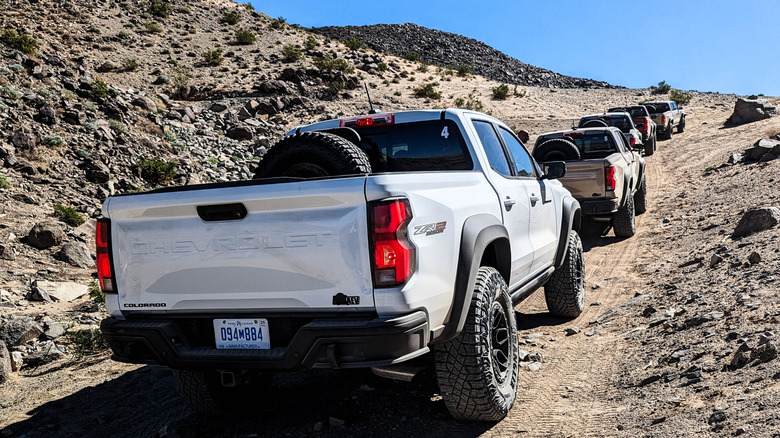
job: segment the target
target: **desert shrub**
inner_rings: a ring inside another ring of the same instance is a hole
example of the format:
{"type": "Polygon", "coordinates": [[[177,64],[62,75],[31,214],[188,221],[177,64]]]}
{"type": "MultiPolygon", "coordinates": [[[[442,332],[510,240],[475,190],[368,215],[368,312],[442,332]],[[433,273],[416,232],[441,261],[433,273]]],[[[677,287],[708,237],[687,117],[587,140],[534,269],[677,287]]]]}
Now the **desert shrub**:
{"type": "Polygon", "coordinates": [[[74,355],[79,358],[100,353],[108,349],[108,346],[101,334],[100,330],[96,328],[87,328],[89,329],[84,329],[69,331],[65,334],[70,342],[74,355]]]}
{"type": "Polygon", "coordinates": [[[287,62],[294,62],[299,60],[303,58],[303,54],[301,50],[298,46],[291,44],[285,45],[282,49],[282,53],[283,59],[287,62]]]}
{"type": "Polygon", "coordinates": [[[216,66],[221,64],[224,60],[223,53],[221,47],[216,49],[208,50],[202,54],[204,60],[207,64],[216,66]]]}
{"type": "Polygon", "coordinates": [[[312,50],[319,46],[319,42],[317,40],[314,36],[310,35],[311,36],[308,36],[304,42],[304,47],[309,50],[312,50]]]}
{"type": "Polygon", "coordinates": [[[460,97],[454,101],[454,107],[478,111],[483,111],[484,107],[483,103],[478,99],[474,95],[472,91],[465,99],[460,97]]]}
{"type": "Polygon", "coordinates": [[[475,70],[473,66],[465,64],[461,64],[461,65],[456,66],[457,75],[461,77],[467,77],[474,74],[475,70]]]}
{"type": "Polygon", "coordinates": [[[21,93],[13,88],[9,87],[3,87],[1,88],[0,89],[0,95],[5,98],[11,100],[15,100],[19,99],[22,95],[21,93]]]}
{"type": "Polygon", "coordinates": [[[164,184],[172,181],[176,174],[176,164],[157,159],[142,158],[139,162],[139,166],[141,177],[146,181],[154,185],[164,184]]]}
{"type": "Polygon", "coordinates": [[[124,133],[128,131],[127,125],[126,125],[120,121],[116,120],[109,120],[109,127],[115,132],[120,133],[124,133]]]}
{"type": "Polygon", "coordinates": [[[55,135],[48,135],[44,137],[43,141],[47,144],[53,146],[58,146],[64,144],[64,140],[59,136],[55,135]]]}
{"type": "Polygon", "coordinates": [[[36,93],[41,96],[48,99],[52,97],[53,95],[52,91],[49,89],[45,87],[34,90],[36,93]]]}
{"type": "Polygon", "coordinates": [[[429,68],[429,64],[425,62],[420,62],[416,70],[423,73],[428,72],[429,68]]]}
{"type": "Polygon", "coordinates": [[[684,105],[689,104],[693,97],[692,94],[680,90],[672,89],[669,94],[670,100],[675,101],[679,105],[684,105]]]}
{"type": "Polygon", "coordinates": [[[671,90],[671,86],[664,81],[662,79],[656,86],[652,86],[650,87],[652,91],[653,94],[665,94],[670,92],[671,90]]]}
{"type": "Polygon", "coordinates": [[[254,44],[256,41],[256,37],[254,33],[250,31],[242,29],[239,29],[235,34],[235,39],[238,44],[254,44]]]}
{"type": "Polygon", "coordinates": [[[434,82],[423,84],[413,89],[415,96],[423,98],[428,98],[436,100],[441,99],[442,95],[435,88],[439,83],[434,82]]]}
{"type": "MultiPolygon", "coordinates": [[[[525,97],[527,93],[527,91],[525,90],[519,91],[517,85],[514,85],[513,92],[512,91],[513,96],[518,97],[525,97]]],[[[586,91],[587,91],[587,89],[583,89],[586,91]]]]}
{"type": "Polygon", "coordinates": [[[349,38],[345,40],[341,41],[345,46],[352,50],[357,50],[361,48],[363,46],[364,42],[362,40],[352,37],[354,38],[349,38]]]}
{"type": "Polygon", "coordinates": [[[280,16],[275,19],[272,20],[270,24],[270,28],[280,30],[285,28],[287,24],[285,18],[280,16]]]}
{"type": "Polygon", "coordinates": [[[166,0],[150,0],[148,8],[148,12],[154,16],[162,18],[166,18],[170,15],[172,11],[172,7],[170,3],[166,0]]]}
{"type": "Polygon", "coordinates": [[[409,51],[411,52],[407,52],[404,56],[404,58],[410,61],[417,61],[419,58],[419,53],[414,51],[409,51]]]}
{"type": "Polygon", "coordinates": [[[240,17],[237,11],[229,11],[224,14],[222,18],[222,21],[230,25],[234,25],[238,23],[240,17]]]}
{"type": "Polygon", "coordinates": [[[313,63],[321,70],[330,72],[331,71],[341,71],[345,73],[352,73],[354,70],[354,66],[352,65],[346,60],[342,58],[334,58],[330,55],[326,55],[320,58],[316,58],[313,63]]]}
{"type": "Polygon", "coordinates": [[[493,98],[499,100],[504,100],[509,97],[510,91],[508,84],[502,84],[497,87],[492,88],[493,98]]]}
{"type": "Polygon", "coordinates": [[[12,187],[13,185],[7,176],[0,174],[0,189],[8,189],[12,187]]]}
{"type": "Polygon", "coordinates": [[[143,25],[146,30],[153,33],[159,33],[163,32],[163,28],[159,23],[149,20],[147,20],[143,25]]]}
{"type": "Polygon", "coordinates": [[[188,86],[190,78],[190,72],[179,66],[174,66],[173,68],[174,74],[172,82],[174,88],[177,93],[181,92],[184,88],[188,86]]]}
{"type": "Polygon", "coordinates": [[[347,82],[343,80],[338,79],[338,80],[331,81],[328,85],[328,89],[331,94],[335,96],[336,95],[342,90],[346,89],[348,86],[347,82]]]}
{"type": "Polygon", "coordinates": [[[255,11],[255,10],[254,6],[250,3],[246,3],[242,5],[247,11],[255,11]]]}
{"type": "Polygon", "coordinates": [[[98,304],[105,304],[105,295],[101,289],[97,280],[92,280],[88,287],[88,294],[93,301],[98,304]]]}
{"type": "Polygon", "coordinates": [[[94,99],[105,99],[110,95],[110,91],[109,87],[107,83],[100,79],[96,79],[91,85],[92,89],[91,94],[94,99]]]}
{"type": "Polygon", "coordinates": [[[74,208],[57,203],[55,203],[53,207],[54,209],[54,216],[61,220],[67,224],[76,227],[81,225],[85,222],[85,218],[81,214],[77,212],[74,208]]]}
{"type": "Polygon", "coordinates": [[[377,64],[377,68],[380,72],[384,72],[388,70],[388,64],[384,62],[380,62],[377,64]]]}
{"type": "Polygon", "coordinates": [[[0,36],[0,41],[10,47],[20,51],[28,55],[34,55],[40,44],[33,37],[25,33],[16,31],[12,29],[6,28],[0,36]]]}
{"type": "Polygon", "coordinates": [[[122,68],[126,71],[134,71],[140,67],[140,65],[136,59],[132,58],[127,58],[122,61],[122,68]]]}

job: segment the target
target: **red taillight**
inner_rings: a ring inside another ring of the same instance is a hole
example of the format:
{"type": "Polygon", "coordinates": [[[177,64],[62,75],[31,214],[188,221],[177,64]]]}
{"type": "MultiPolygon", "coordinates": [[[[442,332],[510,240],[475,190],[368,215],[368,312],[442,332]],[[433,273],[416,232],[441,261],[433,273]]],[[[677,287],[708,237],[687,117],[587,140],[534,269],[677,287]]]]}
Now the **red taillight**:
{"type": "Polygon", "coordinates": [[[665,125],[667,120],[666,121],[666,117],[664,116],[662,116],[662,124],[665,125]]]}
{"type": "Polygon", "coordinates": [[[633,147],[636,143],[637,139],[635,137],[631,137],[630,142],[631,146],[633,147]]]}
{"type": "Polygon", "coordinates": [[[114,293],[114,282],[110,257],[110,223],[108,219],[98,219],[96,227],[96,262],[100,287],[104,293],[114,293]]]}
{"type": "Polygon", "coordinates": [[[616,185],[615,178],[615,168],[611,166],[609,166],[605,168],[605,171],[606,189],[611,191],[615,190],[616,185]]]}
{"type": "Polygon", "coordinates": [[[391,125],[394,124],[394,114],[390,113],[385,114],[379,114],[366,116],[362,116],[340,120],[340,127],[346,127],[357,128],[371,126],[391,125]]]}
{"type": "Polygon", "coordinates": [[[370,229],[373,246],[374,278],[375,286],[380,287],[396,286],[404,283],[413,275],[415,264],[415,247],[408,238],[408,224],[412,218],[411,208],[407,199],[398,199],[389,201],[383,201],[373,204],[370,209],[371,216],[370,229]]]}

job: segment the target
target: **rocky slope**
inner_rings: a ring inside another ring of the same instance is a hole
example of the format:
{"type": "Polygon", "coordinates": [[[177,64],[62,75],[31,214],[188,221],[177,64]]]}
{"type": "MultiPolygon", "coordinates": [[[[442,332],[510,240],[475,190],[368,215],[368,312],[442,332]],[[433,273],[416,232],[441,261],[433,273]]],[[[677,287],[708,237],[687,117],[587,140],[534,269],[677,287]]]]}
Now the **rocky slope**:
{"type": "Polygon", "coordinates": [[[310,30],[335,40],[356,39],[365,43],[367,47],[379,52],[392,54],[400,57],[417,58],[428,63],[455,69],[462,68],[472,69],[477,74],[496,81],[512,84],[556,88],[603,88],[612,86],[606,82],[565,76],[546,69],[524,63],[472,38],[428,28],[411,23],[402,24],[382,24],[363,26],[347,26],[343,27],[331,26],[314,28],[310,30]]]}

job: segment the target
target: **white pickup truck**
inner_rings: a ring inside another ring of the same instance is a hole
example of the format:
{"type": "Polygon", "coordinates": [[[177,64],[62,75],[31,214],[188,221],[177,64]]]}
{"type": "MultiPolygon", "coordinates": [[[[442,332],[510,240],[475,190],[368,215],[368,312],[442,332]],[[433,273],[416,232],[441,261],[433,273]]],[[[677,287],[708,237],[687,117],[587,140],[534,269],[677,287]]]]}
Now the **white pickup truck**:
{"type": "Polygon", "coordinates": [[[431,352],[442,394],[449,411],[458,419],[492,421],[504,418],[516,398],[519,352],[514,305],[542,285],[551,314],[576,317],[584,307],[584,277],[579,204],[555,178],[565,175],[565,163],[546,163],[544,172],[505,123],[477,112],[450,109],[373,114],[298,127],[267,152],[254,180],[160,189],[151,192],[107,198],[97,228],[97,270],[110,315],[100,326],[116,361],[161,364],[172,367],[187,401],[199,412],[218,415],[247,412],[273,372],[319,367],[340,368],[369,367],[386,372],[398,364],[431,352]]]}

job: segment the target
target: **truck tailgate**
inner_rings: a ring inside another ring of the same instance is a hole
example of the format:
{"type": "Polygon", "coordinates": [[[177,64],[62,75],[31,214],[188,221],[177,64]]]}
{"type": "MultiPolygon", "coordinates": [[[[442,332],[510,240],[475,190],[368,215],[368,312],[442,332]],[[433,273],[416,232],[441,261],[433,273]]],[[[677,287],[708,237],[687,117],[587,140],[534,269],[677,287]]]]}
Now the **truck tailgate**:
{"type": "Polygon", "coordinates": [[[605,173],[605,159],[588,159],[577,161],[566,161],[567,169],[565,176],[559,180],[571,193],[576,199],[602,198],[606,196],[605,173]]]}
{"type": "Polygon", "coordinates": [[[359,296],[359,304],[351,303],[349,310],[374,308],[370,269],[364,177],[267,184],[252,184],[117,197],[104,206],[104,215],[110,218],[115,276],[122,311],[154,312],[212,310],[239,311],[246,310],[347,309],[333,305],[334,295],[359,296]],[[246,215],[243,219],[227,220],[199,215],[197,207],[209,206],[219,212],[222,207],[229,204],[245,206],[246,215]]]}

